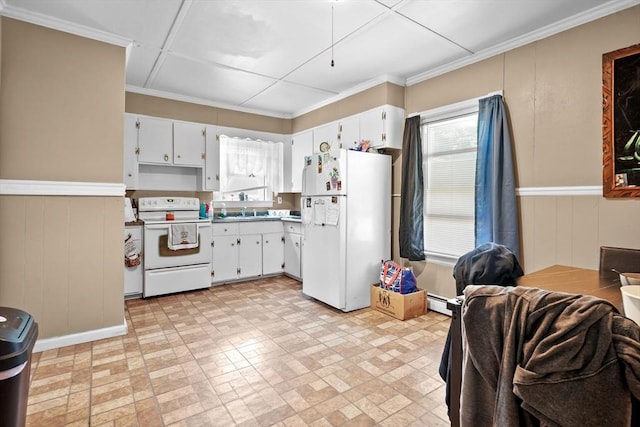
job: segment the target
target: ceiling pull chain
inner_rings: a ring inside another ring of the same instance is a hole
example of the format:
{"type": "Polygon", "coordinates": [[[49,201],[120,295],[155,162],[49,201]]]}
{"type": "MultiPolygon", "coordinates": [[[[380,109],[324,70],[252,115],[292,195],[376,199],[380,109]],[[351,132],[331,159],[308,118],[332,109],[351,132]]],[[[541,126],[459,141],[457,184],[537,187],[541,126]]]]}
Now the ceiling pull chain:
{"type": "Polygon", "coordinates": [[[334,3],[332,0],[331,5],[332,9],[331,14],[331,21],[332,25],[331,34],[332,39],[331,44],[331,67],[334,67],[334,3]]]}

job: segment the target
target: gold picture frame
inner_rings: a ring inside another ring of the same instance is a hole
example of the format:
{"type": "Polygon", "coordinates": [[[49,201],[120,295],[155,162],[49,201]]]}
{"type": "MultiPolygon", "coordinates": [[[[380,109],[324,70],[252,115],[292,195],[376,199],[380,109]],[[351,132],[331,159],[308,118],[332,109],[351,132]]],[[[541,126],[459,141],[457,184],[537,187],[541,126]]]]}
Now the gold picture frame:
{"type": "Polygon", "coordinates": [[[627,47],[603,54],[602,58],[603,98],[603,195],[608,198],[631,197],[640,197],[640,44],[627,47]]]}

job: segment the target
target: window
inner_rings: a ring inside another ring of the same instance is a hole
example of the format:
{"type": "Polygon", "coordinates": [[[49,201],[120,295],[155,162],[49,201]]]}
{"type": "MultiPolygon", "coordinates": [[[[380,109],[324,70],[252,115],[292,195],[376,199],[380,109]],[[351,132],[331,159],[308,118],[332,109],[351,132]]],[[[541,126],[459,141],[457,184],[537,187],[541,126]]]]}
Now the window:
{"type": "Polygon", "coordinates": [[[220,139],[220,186],[221,200],[252,201],[271,201],[274,193],[282,192],[283,184],[283,143],[271,142],[242,138],[230,137],[222,135],[220,139]]]}
{"type": "Polygon", "coordinates": [[[444,111],[427,112],[422,115],[421,128],[423,145],[424,207],[424,239],[427,258],[434,261],[451,262],[474,248],[474,201],[475,173],[477,149],[477,99],[473,102],[462,103],[444,111]]]}

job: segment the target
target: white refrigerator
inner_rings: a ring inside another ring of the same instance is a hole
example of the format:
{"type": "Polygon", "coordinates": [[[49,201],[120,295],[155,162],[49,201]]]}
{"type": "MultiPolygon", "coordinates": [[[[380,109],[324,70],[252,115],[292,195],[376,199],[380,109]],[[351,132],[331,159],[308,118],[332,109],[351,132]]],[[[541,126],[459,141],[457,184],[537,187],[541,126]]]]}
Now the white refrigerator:
{"type": "Polygon", "coordinates": [[[302,293],[346,312],[370,306],[370,289],[372,284],[379,282],[381,260],[390,259],[391,243],[391,157],[386,155],[341,149],[334,151],[314,154],[305,158],[301,200],[302,222],[304,229],[303,251],[303,274],[302,293]]]}

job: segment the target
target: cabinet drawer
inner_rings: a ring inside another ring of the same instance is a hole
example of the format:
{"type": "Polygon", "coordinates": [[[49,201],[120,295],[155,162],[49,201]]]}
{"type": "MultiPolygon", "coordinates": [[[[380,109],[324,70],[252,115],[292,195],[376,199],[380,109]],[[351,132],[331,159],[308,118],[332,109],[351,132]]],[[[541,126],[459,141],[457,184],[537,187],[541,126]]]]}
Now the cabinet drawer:
{"type": "Polygon", "coordinates": [[[283,230],[281,221],[254,221],[248,222],[239,223],[239,234],[259,234],[275,232],[282,232],[283,230]]]}
{"type": "Polygon", "coordinates": [[[238,223],[230,223],[218,224],[212,223],[212,235],[216,236],[217,235],[238,235],[238,223]]]}
{"type": "Polygon", "coordinates": [[[302,225],[300,222],[284,221],[283,220],[284,227],[284,231],[287,233],[291,233],[302,234],[302,225]]]}

